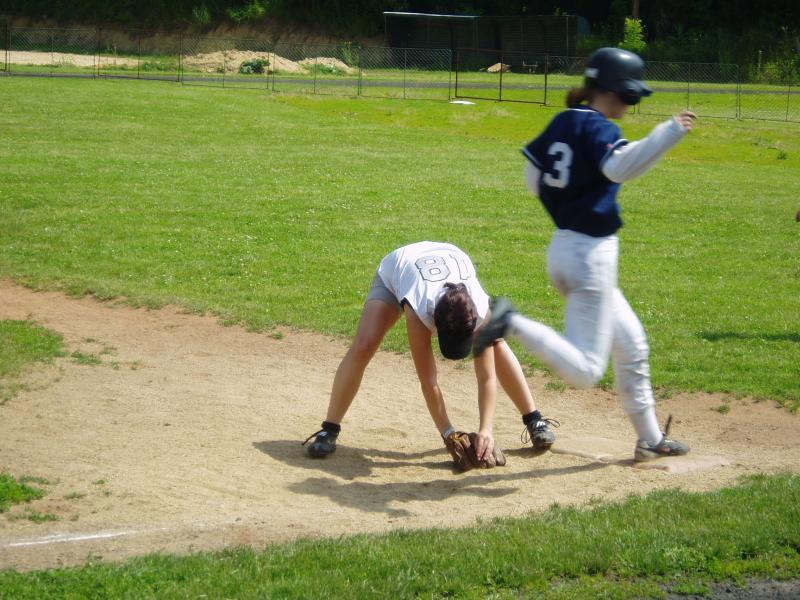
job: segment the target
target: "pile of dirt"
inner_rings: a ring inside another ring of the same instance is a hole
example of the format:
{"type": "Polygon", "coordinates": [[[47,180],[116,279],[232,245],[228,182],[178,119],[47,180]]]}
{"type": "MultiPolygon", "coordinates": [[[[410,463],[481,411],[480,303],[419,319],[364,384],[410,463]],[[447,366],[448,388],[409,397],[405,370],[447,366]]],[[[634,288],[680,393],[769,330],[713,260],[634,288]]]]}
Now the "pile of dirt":
{"type": "Polygon", "coordinates": [[[311,69],[313,69],[315,65],[326,67],[330,70],[332,69],[338,72],[350,75],[358,73],[358,70],[349,66],[341,60],[331,57],[322,57],[309,58],[299,61],[299,64],[311,69]]]}
{"type": "Polygon", "coordinates": [[[487,68],[486,71],[491,73],[508,72],[510,69],[510,65],[505,64],[501,63],[495,63],[495,64],[487,68]]]}
{"type": "Polygon", "coordinates": [[[246,61],[259,59],[269,62],[269,70],[281,73],[305,73],[306,69],[296,62],[272,53],[238,50],[231,50],[197,54],[184,57],[183,62],[187,68],[200,70],[207,73],[218,73],[223,71],[223,64],[225,73],[238,73],[242,64],[246,61]]]}
{"type": "Polygon", "coordinates": [[[323,56],[304,59],[300,61],[294,61],[274,53],[239,50],[229,50],[198,54],[184,58],[184,64],[187,68],[200,70],[207,73],[220,73],[223,69],[227,73],[238,73],[242,64],[247,61],[260,59],[269,62],[268,72],[295,74],[300,74],[312,72],[316,65],[321,65],[337,72],[350,75],[358,73],[357,69],[350,67],[339,59],[323,56]]]}
{"type": "MultiPolygon", "coordinates": [[[[8,63],[19,65],[35,65],[39,66],[58,65],[67,65],[77,67],[96,67],[96,56],[92,54],[58,53],[31,51],[9,51],[8,56],[8,63]]],[[[136,58],[128,58],[106,55],[102,55],[98,58],[102,66],[119,66],[136,67],[138,62],[136,58]]]]}

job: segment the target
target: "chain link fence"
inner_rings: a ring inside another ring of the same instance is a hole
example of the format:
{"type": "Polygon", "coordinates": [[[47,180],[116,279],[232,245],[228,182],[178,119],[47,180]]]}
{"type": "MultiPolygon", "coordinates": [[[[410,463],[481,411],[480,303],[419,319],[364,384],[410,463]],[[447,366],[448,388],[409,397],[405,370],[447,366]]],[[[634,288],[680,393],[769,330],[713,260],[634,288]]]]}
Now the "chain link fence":
{"type": "MultiPolygon", "coordinates": [[[[359,47],[352,44],[324,45],[273,43],[261,40],[227,39],[204,36],[172,37],[142,30],[17,28],[0,23],[0,74],[57,77],[103,77],[180,81],[184,84],[260,89],[278,92],[417,99],[449,100],[454,97],[563,106],[567,90],[582,84],[586,58],[556,56],[524,51],[507,51],[466,48],[455,50],[376,47],[359,47]]],[[[742,83],[738,65],[725,64],[647,62],[646,79],[655,92],[631,110],[640,114],[669,115],[688,108],[705,117],[791,121],[800,123],[800,83],[786,74],[761,73],[764,83],[742,83]]]]}
{"type": "Polygon", "coordinates": [[[479,49],[460,49],[455,52],[454,65],[454,95],[459,98],[483,99],[501,101],[510,101],[546,104],[548,84],[548,77],[546,56],[520,52],[514,52],[479,49]]]}
{"type": "Polygon", "coordinates": [[[95,76],[97,65],[97,30],[84,29],[10,28],[8,33],[7,60],[7,73],[16,75],[61,77],[68,76],[95,76]]]}
{"type": "Polygon", "coordinates": [[[452,73],[451,69],[452,55],[451,50],[439,49],[397,48],[383,47],[365,47],[359,49],[361,75],[360,92],[361,96],[374,97],[443,100],[450,100],[451,94],[452,73]]]}
{"type": "Polygon", "coordinates": [[[654,94],[643,99],[637,109],[640,114],[669,115],[688,108],[703,117],[740,118],[739,102],[740,84],[738,65],[724,64],[647,62],[645,77],[654,94]]]}
{"type": "Polygon", "coordinates": [[[97,76],[107,77],[175,81],[180,79],[180,39],[162,36],[149,31],[137,30],[116,31],[112,30],[99,30],[97,34],[97,76]]]}
{"type": "Polygon", "coordinates": [[[355,96],[360,93],[361,74],[358,48],[349,44],[337,45],[315,45],[278,43],[274,48],[275,66],[273,84],[273,90],[281,92],[355,96]]]}
{"type": "Polygon", "coordinates": [[[197,85],[247,88],[273,90],[274,58],[271,45],[266,42],[257,40],[230,39],[201,36],[182,37],[180,58],[181,72],[181,81],[187,85],[197,85]]]}

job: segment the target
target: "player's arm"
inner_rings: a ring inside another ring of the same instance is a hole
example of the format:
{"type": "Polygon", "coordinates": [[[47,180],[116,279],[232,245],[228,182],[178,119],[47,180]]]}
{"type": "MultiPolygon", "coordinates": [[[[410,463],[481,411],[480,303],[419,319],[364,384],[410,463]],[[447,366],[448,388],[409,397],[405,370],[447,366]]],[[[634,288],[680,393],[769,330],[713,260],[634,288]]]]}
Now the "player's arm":
{"type": "Polygon", "coordinates": [[[538,197],[539,193],[539,179],[541,175],[541,171],[532,162],[528,161],[526,163],[525,177],[527,186],[529,190],[533,195],[538,197]]]}
{"type": "Polygon", "coordinates": [[[432,333],[408,304],[404,304],[409,345],[415,367],[428,410],[440,434],[444,434],[452,426],[446,411],[442,393],[438,385],[436,362],[432,347],[432,333]]]}
{"type": "Polygon", "coordinates": [[[495,410],[497,394],[497,382],[494,358],[494,348],[490,346],[487,350],[474,359],[474,366],[478,388],[478,398],[480,421],[480,425],[476,442],[476,451],[479,459],[483,459],[492,453],[494,447],[493,428],[493,419],[495,410]]]}
{"type": "Polygon", "coordinates": [[[659,162],[666,152],[677,144],[691,130],[695,115],[689,111],[684,111],[675,117],[658,125],[649,135],[641,140],[619,146],[612,151],[601,165],[602,172],[609,180],[619,183],[633,179],[642,175],[659,162]]]}

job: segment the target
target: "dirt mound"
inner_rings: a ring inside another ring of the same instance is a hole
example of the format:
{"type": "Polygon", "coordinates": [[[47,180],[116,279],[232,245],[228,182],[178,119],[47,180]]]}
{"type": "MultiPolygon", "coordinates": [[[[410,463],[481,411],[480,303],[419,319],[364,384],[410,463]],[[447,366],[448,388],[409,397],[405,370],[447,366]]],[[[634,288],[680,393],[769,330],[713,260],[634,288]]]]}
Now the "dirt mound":
{"type": "Polygon", "coordinates": [[[242,64],[247,61],[259,59],[269,62],[268,70],[280,73],[287,73],[294,74],[307,72],[305,68],[296,62],[269,52],[261,52],[237,50],[221,51],[198,54],[184,57],[183,62],[186,67],[208,73],[221,73],[223,69],[227,73],[238,73],[242,64]]]}
{"type": "Polygon", "coordinates": [[[331,57],[322,57],[309,58],[299,61],[300,64],[310,69],[313,69],[315,65],[339,72],[347,74],[354,74],[358,73],[358,70],[349,66],[341,60],[331,57]]]}
{"type": "MultiPolygon", "coordinates": [[[[0,514],[0,568],[33,569],[83,563],[90,556],[116,559],[152,552],[183,552],[242,544],[262,547],[266,542],[407,528],[465,526],[496,517],[520,515],[555,504],[570,505],[669,488],[703,491],[733,484],[741,474],[800,470],[800,417],[772,405],[710,394],[676,395],[659,403],[661,418],[674,413],[673,435],[690,443],[694,454],[726,456],[731,465],[697,473],[675,474],[631,468],[630,460],[607,462],[552,451],[538,456],[520,445],[521,419],[506,396],[499,396],[494,431],[508,458],[508,466],[457,474],[427,413],[410,356],[379,352],[367,370],[361,390],[344,422],[338,452],[325,460],[308,459],[300,442],[317,429],[324,416],[333,376],[347,346],[345,341],[297,331],[254,333],[239,327],[222,327],[215,318],[186,314],[173,308],[151,311],[87,298],[75,300],[58,293],[38,293],[0,281],[0,319],[31,319],[64,335],[69,354],[55,364],[59,377],[31,375],[34,386],[0,406],[0,472],[47,478],[47,497],[0,514]],[[25,510],[54,515],[58,520],[38,524],[24,518],[25,510]],[[76,351],[96,359],[94,366],[71,356],[76,351]]],[[[600,436],[618,441],[627,457],[633,455],[634,433],[614,394],[600,390],[579,391],[550,389],[546,377],[527,379],[542,413],[561,422],[556,437],[600,436]]],[[[469,364],[443,361],[437,364],[450,415],[456,427],[475,428],[478,420],[476,379],[469,364]]]]}
{"type": "Polygon", "coordinates": [[[495,64],[487,68],[486,71],[492,73],[508,72],[510,69],[510,65],[505,64],[501,63],[495,63],[495,64]]]}
{"type": "MultiPolygon", "coordinates": [[[[68,65],[76,67],[96,67],[96,56],[92,54],[57,53],[26,51],[9,51],[8,56],[9,64],[42,66],[55,65],[68,65]]],[[[99,57],[101,66],[116,66],[137,67],[138,59],[103,55],[99,57]]]]}

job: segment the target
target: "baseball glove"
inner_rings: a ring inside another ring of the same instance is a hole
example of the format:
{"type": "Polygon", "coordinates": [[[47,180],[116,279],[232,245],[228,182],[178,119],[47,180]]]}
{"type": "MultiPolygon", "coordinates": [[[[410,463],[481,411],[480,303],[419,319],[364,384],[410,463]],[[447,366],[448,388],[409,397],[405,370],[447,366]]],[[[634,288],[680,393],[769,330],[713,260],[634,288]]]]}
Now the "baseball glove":
{"type": "Polygon", "coordinates": [[[504,454],[497,444],[495,444],[493,453],[483,460],[479,460],[476,453],[476,445],[477,433],[472,432],[470,433],[456,431],[449,434],[444,440],[445,446],[452,457],[457,468],[462,471],[466,471],[476,468],[491,468],[497,466],[502,466],[506,464],[506,460],[504,454]]]}

